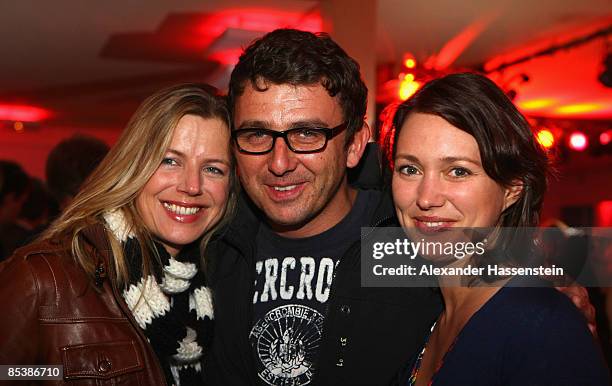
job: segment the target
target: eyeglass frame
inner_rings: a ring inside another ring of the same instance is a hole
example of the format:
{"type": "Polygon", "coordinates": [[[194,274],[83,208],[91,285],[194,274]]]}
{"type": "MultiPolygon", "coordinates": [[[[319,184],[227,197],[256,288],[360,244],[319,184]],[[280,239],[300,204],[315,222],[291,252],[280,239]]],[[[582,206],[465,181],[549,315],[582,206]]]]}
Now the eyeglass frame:
{"type": "Polygon", "coordinates": [[[255,127],[238,129],[232,131],[231,136],[239,151],[242,153],[254,155],[263,155],[271,152],[274,148],[277,138],[283,138],[284,141],[288,149],[297,154],[307,154],[320,152],[325,149],[329,140],[347,128],[349,122],[345,121],[332,128],[318,127],[297,127],[281,131],[255,127]],[[321,147],[315,150],[296,150],[292,147],[288,138],[289,133],[298,130],[311,130],[322,131],[325,135],[325,142],[321,147]],[[270,148],[265,151],[260,151],[256,152],[244,150],[238,142],[238,134],[241,132],[252,131],[254,130],[259,130],[264,132],[272,137],[272,142],[270,148]]]}

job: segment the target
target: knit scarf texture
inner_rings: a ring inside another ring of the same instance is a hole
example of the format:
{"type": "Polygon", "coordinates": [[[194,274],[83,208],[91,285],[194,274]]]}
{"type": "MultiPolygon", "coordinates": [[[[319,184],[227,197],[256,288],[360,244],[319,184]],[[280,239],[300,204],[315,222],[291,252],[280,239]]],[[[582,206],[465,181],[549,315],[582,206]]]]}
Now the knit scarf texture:
{"type": "Polygon", "coordinates": [[[162,264],[152,258],[152,275],[144,276],[142,270],[142,255],[139,243],[129,232],[120,233],[123,217],[115,213],[105,216],[109,227],[122,244],[129,271],[129,280],[122,294],[135,319],[147,338],[160,362],[168,384],[179,386],[202,385],[202,358],[204,348],[209,346],[212,339],[213,317],[212,299],[210,291],[207,287],[203,272],[199,269],[200,261],[199,242],[195,242],[182,248],[177,257],[172,257],[160,243],[154,243],[162,264]]]}

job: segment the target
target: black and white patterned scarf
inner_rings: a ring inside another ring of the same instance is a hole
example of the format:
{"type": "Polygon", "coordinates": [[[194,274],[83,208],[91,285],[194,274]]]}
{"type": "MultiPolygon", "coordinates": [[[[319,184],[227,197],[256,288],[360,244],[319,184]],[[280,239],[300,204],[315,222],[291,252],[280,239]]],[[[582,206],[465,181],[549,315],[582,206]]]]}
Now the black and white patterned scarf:
{"type": "Polygon", "coordinates": [[[169,385],[185,386],[202,384],[201,362],[204,348],[208,346],[212,338],[212,326],[213,313],[211,292],[206,286],[204,275],[199,269],[200,254],[197,242],[184,247],[176,257],[171,257],[161,244],[156,243],[157,252],[161,259],[162,266],[153,267],[154,274],[145,278],[141,272],[142,258],[139,243],[129,232],[121,211],[114,211],[103,214],[108,227],[122,244],[129,267],[129,280],[122,294],[135,319],[144,332],[160,362],[169,385]]]}

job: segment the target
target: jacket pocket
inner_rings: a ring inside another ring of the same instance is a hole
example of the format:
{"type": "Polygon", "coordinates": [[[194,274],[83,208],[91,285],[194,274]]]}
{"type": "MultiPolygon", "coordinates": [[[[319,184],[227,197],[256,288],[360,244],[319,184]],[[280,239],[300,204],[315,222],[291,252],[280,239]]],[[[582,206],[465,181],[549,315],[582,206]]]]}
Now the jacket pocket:
{"type": "Polygon", "coordinates": [[[134,341],[119,341],[115,342],[84,344],[64,347],[61,349],[64,368],[64,379],[68,381],[78,381],[74,384],[79,384],[78,380],[86,381],[83,384],[110,385],[139,385],[140,376],[144,368],[143,361],[134,341]]]}

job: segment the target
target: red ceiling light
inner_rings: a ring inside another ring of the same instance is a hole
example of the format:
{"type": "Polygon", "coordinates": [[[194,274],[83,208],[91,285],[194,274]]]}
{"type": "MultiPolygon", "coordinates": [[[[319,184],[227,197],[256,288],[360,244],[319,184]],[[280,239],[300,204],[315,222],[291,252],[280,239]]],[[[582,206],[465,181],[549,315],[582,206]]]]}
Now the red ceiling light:
{"type": "Polygon", "coordinates": [[[198,29],[201,36],[213,36],[216,38],[229,29],[235,29],[264,32],[268,32],[278,28],[289,27],[312,32],[320,32],[323,28],[323,23],[321,15],[317,12],[307,14],[259,8],[240,8],[236,9],[228,9],[209,15],[200,25],[198,29]]]}
{"type": "Polygon", "coordinates": [[[237,62],[245,44],[267,32],[280,28],[285,28],[289,27],[312,32],[322,31],[323,27],[322,16],[317,12],[305,14],[298,12],[288,12],[268,9],[246,8],[229,9],[207,15],[199,24],[194,39],[207,48],[206,54],[208,58],[226,65],[233,65],[237,62]]]}
{"type": "Polygon", "coordinates": [[[414,74],[409,73],[404,76],[400,83],[399,88],[399,99],[403,101],[409,98],[421,87],[421,83],[415,80],[414,74]]]}
{"type": "Polygon", "coordinates": [[[403,59],[403,65],[408,69],[414,69],[416,66],[416,61],[414,55],[410,53],[405,53],[403,59]]]}
{"type": "Polygon", "coordinates": [[[576,115],[595,112],[604,108],[604,106],[598,103],[579,103],[575,104],[565,105],[555,108],[555,112],[560,115],[576,115]]]}
{"type": "Polygon", "coordinates": [[[585,134],[581,132],[577,131],[571,134],[569,138],[569,147],[573,150],[577,151],[581,151],[585,150],[588,146],[588,140],[585,134]]]}
{"type": "Polygon", "coordinates": [[[39,122],[51,117],[51,112],[45,109],[38,107],[27,105],[0,104],[0,120],[10,121],[39,122]]]}
{"type": "Polygon", "coordinates": [[[543,109],[548,107],[554,104],[555,100],[551,98],[540,98],[536,99],[524,100],[520,100],[516,103],[521,110],[530,111],[535,111],[543,109]]]}
{"type": "MultiPolygon", "coordinates": [[[[291,12],[260,8],[239,8],[237,9],[228,9],[214,14],[211,20],[218,26],[223,27],[223,30],[230,28],[267,32],[275,29],[289,26],[299,29],[314,32],[318,32],[322,30],[322,16],[317,12],[305,14],[300,12],[291,12]]],[[[204,26],[209,28],[209,25],[204,26]]]]}
{"type": "Polygon", "coordinates": [[[537,140],[540,145],[547,149],[552,147],[553,146],[555,142],[555,138],[553,134],[550,130],[546,129],[542,129],[537,132],[536,137],[537,140]]]}
{"type": "Polygon", "coordinates": [[[13,124],[14,131],[15,130],[17,132],[23,132],[25,127],[24,126],[23,122],[19,121],[18,121],[13,124]]]}
{"type": "Polygon", "coordinates": [[[600,134],[599,139],[601,145],[605,146],[611,143],[612,141],[612,130],[607,130],[600,134]]]}

